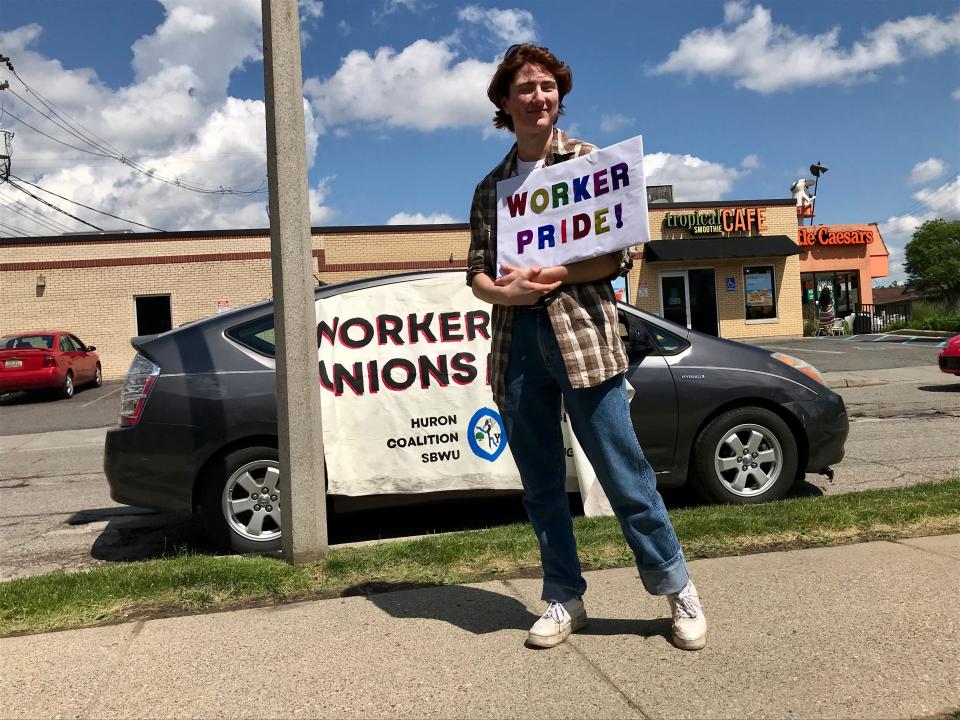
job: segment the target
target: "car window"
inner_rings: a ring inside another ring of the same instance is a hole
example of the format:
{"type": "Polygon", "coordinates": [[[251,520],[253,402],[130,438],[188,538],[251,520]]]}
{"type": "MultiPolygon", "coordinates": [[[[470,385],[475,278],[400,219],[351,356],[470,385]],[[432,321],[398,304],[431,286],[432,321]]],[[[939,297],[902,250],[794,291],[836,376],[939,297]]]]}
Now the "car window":
{"type": "Polygon", "coordinates": [[[86,345],[82,342],[75,336],[69,334],[69,338],[76,348],[77,350],[82,352],[86,350],[86,345]]]}
{"type": "Polygon", "coordinates": [[[658,348],[663,355],[674,355],[680,353],[689,346],[689,342],[679,336],[672,333],[652,323],[643,321],[642,323],[648,333],[653,339],[658,348]]]}
{"type": "Polygon", "coordinates": [[[22,335],[20,336],[5,336],[0,339],[0,349],[52,349],[54,346],[54,335],[22,335]]]}
{"type": "Polygon", "coordinates": [[[275,329],[272,315],[268,315],[229,329],[225,334],[230,338],[254,351],[271,357],[275,356],[275,329]]]}
{"type": "Polygon", "coordinates": [[[62,352],[70,352],[74,351],[72,344],[67,336],[60,336],[59,343],[59,350],[62,352]]]}
{"type": "Polygon", "coordinates": [[[645,355],[656,354],[658,349],[652,342],[646,329],[641,319],[618,308],[618,332],[628,352],[632,354],[641,354],[645,355]]]}

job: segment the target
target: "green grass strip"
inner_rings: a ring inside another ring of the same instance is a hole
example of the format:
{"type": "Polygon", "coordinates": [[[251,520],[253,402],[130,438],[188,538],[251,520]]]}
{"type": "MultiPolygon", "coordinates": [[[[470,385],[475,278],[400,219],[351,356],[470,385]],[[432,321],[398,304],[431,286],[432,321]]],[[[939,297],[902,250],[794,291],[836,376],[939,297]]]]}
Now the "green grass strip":
{"type": "MultiPolygon", "coordinates": [[[[292,567],[277,558],[188,555],[144,562],[112,565],[75,573],[59,573],[0,582],[0,636],[89,626],[131,619],[344,594],[364,594],[403,587],[465,583],[532,573],[540,566],[535,537],[525,523],[495,528],[333,550],[321,562],[292,567]]],[[[899,489],[870,491],[834,496],[801,498],[754,506],[702,506],[674,510],[670,514],[688,559],[830,545],[877,539],[960,532],[960,479],[899,489]]],[[[614,518],[575,518],[578,546],[585,569],[632,566],[633,559],[614,518]]]]}

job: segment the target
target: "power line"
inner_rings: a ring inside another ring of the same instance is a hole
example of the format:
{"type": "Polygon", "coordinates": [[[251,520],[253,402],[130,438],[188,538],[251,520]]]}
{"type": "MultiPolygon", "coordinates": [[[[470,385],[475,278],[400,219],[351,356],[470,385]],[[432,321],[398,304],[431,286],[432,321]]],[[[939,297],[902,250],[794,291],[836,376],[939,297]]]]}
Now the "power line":
{"type": "Polygon", "coordinates": [[[8,88],[13,95],[46,119],[82,142],[92,147],[95,151],[75,148],[87,153],[109,157],[153,179],[184,189],[203,194],[236,195],[252,195],[266,193],[264,180],[253,190],[237,190],[221,186],[217,189],[163,176],[151,169],[141,165],[115,148],[67,114],[58,110],[56,106],[27,84],[14,69],[11,63],[7,60],[6,65],[28,93],[34,96],[54,117],[50,116],[14,90],[8,88]]]}
{"type": "Polygon", "coordinates": [[[7,109],[6,114],[13,118],[14,120],[47,138],[65,146],[89,154],[105,158],[114,159],[113,156],[93,151],[68,143],[45,132],[31,125],[7,109]]]}
{"type": "Polygon", "coordinates": [[[65,231],[70,231],[70,228],[66,228],[66,225],[60,228],[36,218],[32,217],[18,208],[6,202],[0,203],[0,204],[0,205],[11,210],[18,215],[23,218],[37,224],[49,233],[59,234],[65,231]]]}
{"type": "Polygon", "coordinates": [[[0,226],[17,233],[21,236],[28,236],[29,233],[20,228],[1,222],[0,221],[0,226]]]}
{"type": "Polygon", "coordinates": [[[51,217],[48,217],[18,200],[0,191],[0,198],[4,198],[7,202],[3,204],[15,212],[30,220],[43,225],[51,229],[55,232],[68,231],[73,229],[51,217]]]}
{"type": "Polygon", "coordinates": [[[136,222],[89,206],[72,199],[48,190],[14,175],[10,175],[17,181],[22,182],[43,192],[61,199],[75,204],[97,213],[111,217],[133,225],[143,227],[160,232],[167,232],[164,230],[141,223],[136,222]]]}
{"type": "Polygon", "coordinates": [[[104,230],[101,228],[85,221],[35,195],[29,191],[22,187],[12,180],[8,178],[6,182],[13,187],[28,195],[36,200],[73,219],[96,230],[103,232],[104,230]]]}

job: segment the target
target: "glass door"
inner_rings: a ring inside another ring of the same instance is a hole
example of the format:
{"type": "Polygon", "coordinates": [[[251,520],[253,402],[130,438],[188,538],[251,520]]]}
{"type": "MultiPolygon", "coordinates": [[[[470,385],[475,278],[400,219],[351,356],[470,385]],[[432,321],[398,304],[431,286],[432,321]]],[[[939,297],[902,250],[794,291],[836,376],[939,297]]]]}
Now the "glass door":
{"type": "Polygon", "coordinates": [[[690,314],[689,303],[689,296],[687,290],[686,271],[671,273],[664,273],[660,274],[661,298],[661,316],[684,327],[689,327],[689,318],[690,314]]]}

